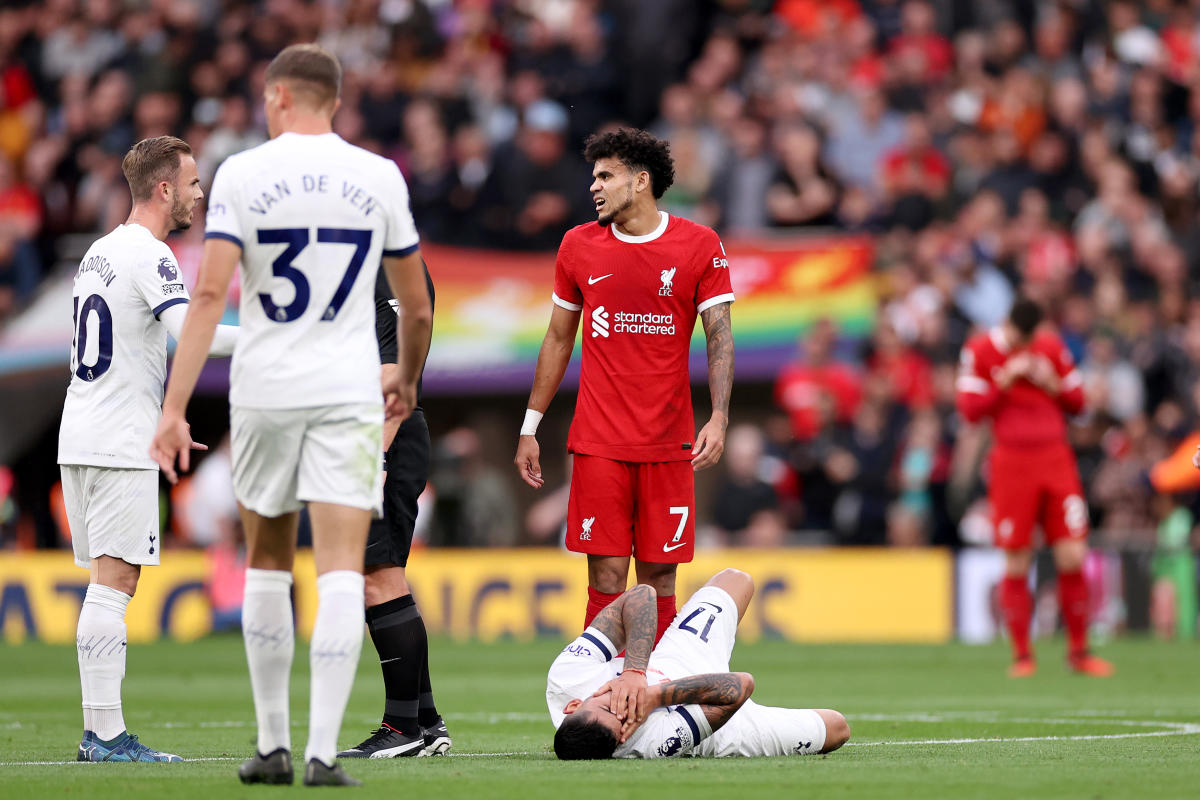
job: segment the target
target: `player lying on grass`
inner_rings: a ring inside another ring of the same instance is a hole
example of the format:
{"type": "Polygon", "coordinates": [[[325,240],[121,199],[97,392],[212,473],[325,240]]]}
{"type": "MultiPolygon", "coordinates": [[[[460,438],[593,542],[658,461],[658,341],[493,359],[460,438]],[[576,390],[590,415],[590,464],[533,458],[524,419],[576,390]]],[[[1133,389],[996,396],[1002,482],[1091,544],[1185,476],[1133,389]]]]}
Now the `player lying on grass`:
{"type": "Polygon", "coordinates": [[[557,730],[553,746],[559,759],[658,758],[684,755],[711,757],[800,755],[835,751],[849,739],[850,729],[842,713],[827,709],[795,709],[760,706],[749,699],[755,685],[751,674],[728,672],[738,624],[755,592],[752,578],[744,572],[728,568],[715,575],[689,599],[655,648],[656,591],[644,583],[634,586],[603,610],[577,639],[566,647],[551,665],[547,680],[547,701],[551,719],[557,730]],[[625,649],[625,658],[614,657],[625,649]]]}

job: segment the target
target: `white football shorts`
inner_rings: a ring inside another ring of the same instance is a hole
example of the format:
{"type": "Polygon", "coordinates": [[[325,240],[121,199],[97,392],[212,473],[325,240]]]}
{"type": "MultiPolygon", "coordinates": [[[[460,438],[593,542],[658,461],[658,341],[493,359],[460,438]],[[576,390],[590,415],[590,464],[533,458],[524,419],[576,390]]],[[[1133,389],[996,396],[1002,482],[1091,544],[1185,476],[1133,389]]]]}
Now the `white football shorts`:
{"type": "MultiPolygon", "coordinates": [[[[647,672],[662,672],[655,678],[666,679],[699,674],[730,671],[730,659],[735,642],[738,620],[736,603],[728,593],[714,586],[706,586],[695,592],[679,612],[653,652],[647,672]]],[[[759,705],[750,700],[745,703],[726,724],[701,741],[693,753],[702,757],[757,757],[814,754],[823,748],[826,736],[825,722],[815,710],[771,707],[759,705]]]]}
{"type": "Polygon", "coordinates": [[[231,436],[234,492],[239,504],[263,516],[274,517],[300,510],[304,502],[322,502],[370,510],[380,517],[382,501],[382,432],[384,416],[382,404],[349,404],[299,409],[279,409],[231,408],[231,436]]]}
{"type": "Polygon", "coordinates": [[[730,660],[736,637],[738,614],[736,603],[728,593],[716,586],[706,586],[694,592],[679,612],[653,651],[648,669],[659,671],[668,679],[689,675],[717,672],[728,672],[730,660]]]}
{"type": "Polygon", "coordinates": [[[126,469],[81,465],[60,465],[64,504],[70,529],[75,563],[82,568],[89,568],[91,559],[101,556],[111,556],[136,565],[159,565],[161,549],[158,488],[160,475],[157,469],[126,469]]]}

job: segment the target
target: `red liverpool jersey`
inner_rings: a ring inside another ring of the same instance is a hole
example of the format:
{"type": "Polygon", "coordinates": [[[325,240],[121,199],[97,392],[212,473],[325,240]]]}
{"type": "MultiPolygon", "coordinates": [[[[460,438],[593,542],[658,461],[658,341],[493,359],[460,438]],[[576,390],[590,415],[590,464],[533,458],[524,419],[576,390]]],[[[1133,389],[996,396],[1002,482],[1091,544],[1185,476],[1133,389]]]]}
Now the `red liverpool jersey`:
{"type": "Polygon", "coordinates": [[[993,419],[993,434],[997,445],[1024,448],[1056,443],[1067,444],[1067,427],[1065,415],[1079,414],[1085,406],[1081,375],[1074,367],[1071,355],[1058,336],[1047,331],[1036,332],[1027,350],[1010,350],[1000,330],[994,328],[990,333],[973,336],[963,349],[959,375],[956,385],[959,410],[968,421],[977,422],[988,416],[993,419]],[[1007,390],[1000,390],[995,377],[1007,361],[1023,351],[1047,358],[1053,365],[1060,378],[1060,390],[1056,397],[1024,378],[1015,380],[1007,390]]]}
{"type": "Polygon", "coordinates": [[[695,432],[688,369],[689,344],[698,314],[711,306],[734,300],[725,253],[717,234],[709,228],[660,212],[662,222],[654,232],[643,236],[629,236],[594,222],[575,227],[565,235],[557,255],[553,301],[563,308],[582,312],[582,361],[578,401],[568,440],[568,451],[623,461],[650,462],[689,460],[695,432]]]}

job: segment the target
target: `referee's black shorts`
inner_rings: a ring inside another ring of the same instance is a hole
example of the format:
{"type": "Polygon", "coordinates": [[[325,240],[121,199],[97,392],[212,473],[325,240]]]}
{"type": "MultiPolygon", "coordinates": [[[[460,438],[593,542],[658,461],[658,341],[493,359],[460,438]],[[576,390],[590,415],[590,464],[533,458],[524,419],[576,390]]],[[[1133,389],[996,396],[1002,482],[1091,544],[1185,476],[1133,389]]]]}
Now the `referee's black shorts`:
{"type": "Polygon", "coordinates": [[[365,554],[365,566],[406,566],[411,547],[417,513],[417,499],[424,489],[428,478],[431,452],[430,436],[423,412],[418,408],[400,427],[387,453],[387,469],[384,482],[383,518],[373,520],[370,527],[365,554]]]}

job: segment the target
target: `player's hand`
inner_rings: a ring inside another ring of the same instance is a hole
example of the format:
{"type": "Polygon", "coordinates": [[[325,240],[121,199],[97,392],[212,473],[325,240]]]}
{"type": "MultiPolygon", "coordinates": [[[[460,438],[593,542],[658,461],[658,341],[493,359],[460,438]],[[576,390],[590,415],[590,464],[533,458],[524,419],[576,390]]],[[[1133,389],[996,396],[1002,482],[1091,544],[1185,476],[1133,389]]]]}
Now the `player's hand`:
{"type": "Polygon", "coordinates": [[[514,462],[523,481],[535,489],[542,488],[544,481],[540,464],[540,447],[534,435],[520,435],[514,462]]]}
{"type": "Polygon", "coordinates": [[[1031,356],[1027,353],[1021,353],[1008,360],[1000,371],[996,381],[1000,388],[1006,390],[1019,378],[1028,377],[1032,368],[1031,356]]]}
{"type": "Polygon", "coordinates": [[[1061,387],[1061,380],[1052,362],[1044,356],[1038,356],[1033,359],[1029,374],[1030,380],[1051,395],[1057,395],[1061,387]]]}
{"type": "Polygon", "coordinates": [[[623,722],[635,716],[640,700],[647,690],[646,679],[645,675],[639,672],[624,671],[616,678],[608,682],[594,694],[598,697],[611,690],[609,706],[612,713],[623,722]]]}
{"type": "Polygon", "coordinates": [[[1196,452],[1193,456],[1192,461],[1194,467],[1200,470],[1200,447],[1198,447],[1196,452]]]}
{"type": "Polygon", "coordinates": [[[695,472],[715,465],[723,455],[725,435],[728,422],[723,413],[715,412],[708,423],[701,429],[696,438],[691,463],[695,472]]]}
{"type": "Polygon", "coordinates": [[[408,384],[403,383],[398,376],[384,377],[382,386],[385,402],[385,418],[402,422],[411,415],[417,404],[417,390],[415,382],[408,384]]]}
{"type": "Polygon", "coordinates": [[[190,450],[208,450],[207,446],[193,441],[190,435],[190,426],[182,416],[164,412],[161,419],[152,442],[149,454],[158,464],[170,483],[175,484],[179,480],[175,468],[176,459],[178,458],[181,473],[190,469],[190,450]]]}

